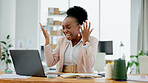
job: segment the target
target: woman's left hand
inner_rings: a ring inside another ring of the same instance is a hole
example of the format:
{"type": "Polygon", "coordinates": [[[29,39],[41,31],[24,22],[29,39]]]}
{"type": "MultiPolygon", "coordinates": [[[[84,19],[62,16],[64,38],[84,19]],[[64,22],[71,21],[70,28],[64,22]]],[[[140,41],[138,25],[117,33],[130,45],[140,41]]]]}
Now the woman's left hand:
{"type": "Polygon", "coordinates": [[[85,21],[85,24],[83,21],[83,30],[81,26],[81,33],[83,41],[84,42],[85,42],[89,41],[89,37],[91,33],[94,28],[93,27],[90,31],[90,25],[91,25],[90,21],[88,26],[87,21],[85,21]]]}

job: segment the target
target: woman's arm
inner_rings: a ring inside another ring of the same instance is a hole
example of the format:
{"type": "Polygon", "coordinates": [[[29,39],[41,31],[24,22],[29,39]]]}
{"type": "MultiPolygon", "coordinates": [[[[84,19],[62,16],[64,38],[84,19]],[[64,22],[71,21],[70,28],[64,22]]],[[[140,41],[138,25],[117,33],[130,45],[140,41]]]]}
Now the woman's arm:
{"type": "MultiPolygon", "coordinates": [[[[44,53],[46,61],[47,66],[49,67],[53,66],[59,61],[60,57],[59,58],[60,46],[59,48],[60,44],[59,46],[60,42],[59,42],[56,47],[53,53],[51,50],[51,46],[49,45],[44,47],[44,53]]],[[[59,41],[60,41],[60,40],[59,39],[59,41]]]]}
{"type": "Polygon", "coordinates": [[[84,65],[86,69],[87,72],[94,72],[92,71],[95,63],[96,54],[97,54],[98,45],[98,41],[95,37],[91,37],[90,40],[90,45],[87,47],[83,47],[83,52],[82,50],[83,54],[83,57],[84,65]]]}
{"type": "Polygon", "coordinates": [[[59,50],[60,52],[59,47],[59,42],[57,45],[53,53],[52,53],[50,44],[49,39],[49,35],[46,29],[44,29],[41,23],[39,23],[43,32],[46,42],[45,44],[46,46],[44,48],[44,53],[46,61],[47,66],[50,67],[55,65],[59,60],[59,50]]]}
{"type": "Polygon", "coordinates": [[[83,54],[83,57],[84,65],[86,69],[86,72],[94,72],[92,71],[95,63],[95,59],[97,51],[98,43],[97,39],[94,37],[90,37],[91,31],[92,33],[93,29],[90,29],[91,24],[89,21],[89,26],[87,21],[85,21],[85,23],[83,21],[83,29],[81,26],[80,30],[81,28],[81,33],[83,41],[83,46],[85,46],[87,41],[88,42],[90,43],[88,47],[83,47],[83,52],[82,50],[83,54]]]}
{"type": "Polygon", "coordinates": [[[45,45],[46,45],[50,44],[49,39],[49,35],[46,29],[44,29],[41,23],[39,23],[41,27],[43,33],[46,41],[45,45]]]}

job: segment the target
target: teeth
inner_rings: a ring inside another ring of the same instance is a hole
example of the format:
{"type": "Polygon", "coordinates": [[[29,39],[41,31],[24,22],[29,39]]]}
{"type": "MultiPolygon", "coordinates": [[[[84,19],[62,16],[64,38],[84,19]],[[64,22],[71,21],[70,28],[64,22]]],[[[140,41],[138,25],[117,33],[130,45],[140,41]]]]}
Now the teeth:
{"type": "Polygon", "coordinates": [[[67,39],[68,38],[72,36],[70,34],[66,34],[67,39]]]}
{"type": "Polygon", "coordinates": [[[70,36],[70,34],[65,34],[68,36],[70,36]]]}

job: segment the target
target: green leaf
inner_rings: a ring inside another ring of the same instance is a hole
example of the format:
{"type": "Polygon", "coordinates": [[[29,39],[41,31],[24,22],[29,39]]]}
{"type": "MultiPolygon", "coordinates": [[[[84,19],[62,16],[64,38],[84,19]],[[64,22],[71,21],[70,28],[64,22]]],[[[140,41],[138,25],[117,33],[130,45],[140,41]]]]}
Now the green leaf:
{"type": "Polygon", "coordinates": [[[5,57],[4,57],[0,60],[5,60],[5,57]]]}
{"type": "Polygon", "coordinates": [[[139,56],[138,55],[134,57],[138,58],[136,59],[138,59],[139,56]]]}
{"type": "Polygon", "coordinates": [[[143,55],[143,51],[141,51],[137,54],[139,55],[143,55]]]}
{"type": "Polygon", "coordinates": [[[135,62],[136,61],[132,61],[129,66],[130,67],[132,67],[135,62]]]}
{"type": "Polygon", "coordinates": [[[6,56],[3,52],[2,55],[2,56],[6,56]]]}
{"type": "Polygon", "coordinates": [[[13,46],[11,43],[8,47],[9,47],[9,48],[13,46]]]}
{"type": "Polygon", "coordinates": [[[136,57],[132,55],[131,54],[130,58],[136,57]]]}
{"type": "Polygon", "coordinates": [[[8,58],[10,54],[7,53],[8,58]]]}
{"type": "Polygon", "coordinates": [[[11,60],[9,59],[6,60],[8,61],[6,62],[11,63],[11,60]]]}
{"type": "Polygon", "coordinates": [[[135,64],[138,68],[139,64],[138,61],[137,63],[136,61],[135,64]]]}
{"type": "Polygon", "coordinates": [[[9,52],[7,50],[6,54],[9,55],[9,52]]]}
{"type": "Polygon", "coordinates": [[[8,52],[8,48],[5,52],[7,53],[8,52]]]}
{"type": "Polygon", "coordinates": [[[4,41],[2,41],[0,42],[6,45],[6,42],[4,41]]]}
{"type": "Polygon", "coordinates": [[[7,35],[7,39],[10,39],[10,35],[7,35]]]}

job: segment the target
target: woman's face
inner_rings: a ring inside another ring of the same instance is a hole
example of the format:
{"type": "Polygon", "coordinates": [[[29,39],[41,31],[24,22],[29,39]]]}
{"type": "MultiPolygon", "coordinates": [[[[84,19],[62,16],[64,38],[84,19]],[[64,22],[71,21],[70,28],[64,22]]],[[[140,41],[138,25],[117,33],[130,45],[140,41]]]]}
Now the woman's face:
{"type": "Polygon", "coordinates": [[[78,34],[80,27],[76,20],[76,18],[72,17],[66,17],[63,22],[62,24],[63,30],[63,32],[68,40],[70,40],[77,39],[78,35],[78,34]]]}

